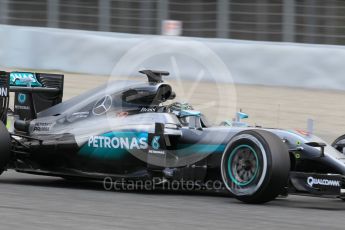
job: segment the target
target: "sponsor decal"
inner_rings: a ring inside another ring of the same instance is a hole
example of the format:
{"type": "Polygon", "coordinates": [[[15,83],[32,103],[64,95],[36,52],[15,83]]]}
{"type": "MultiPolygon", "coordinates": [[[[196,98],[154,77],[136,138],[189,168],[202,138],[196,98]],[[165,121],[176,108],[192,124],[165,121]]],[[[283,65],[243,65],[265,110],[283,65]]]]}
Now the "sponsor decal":
{"type": "Polygon", "coordinates": [[[94,115],[99,116],[97,115],[102,115],[109,111],[112,105],[112,97],[109,95],[107,95],[96,102],[92,111],[94,115]]]}
{"type": "Polygon", "coordinates": [[[154,150],[150,149],[148,152],[152,154],[154,154],[165,155],[165,151],[161,150],[154,150]]]}
{"type": "Polygon", "coordinates": [[[14,106],[16,110],[31,110],[29,106],[24,106],[16,105],[14,106]]]}
{"type": "Polygon", "coordinates": [[[105,148],[112,149],[110,148],[117,149],[146,149],[147,147],[147,143],[145,138],[126,137],[116,136],[112,137],[104,136],[93,136],[89,138],[88,143],[88,147],[95,148],[105,148]]]}
{"type": "Polygon", "coordinates": [[[24,73],[17,72],[13,72],[11,73],[10,74],[10,85],[17,86],[23,86],[36,87],[40,87],[42,86],[38,81],[34,73],[28,73],[22,72],[24,73]]]}
{"type": "Polygon", "coordinates": [[[8,89],[3,87],[0,87],[0,96],[3,97],[7,97],[8,95],[8,89]]]}
{"type": "Polygon", "coordinates": [[[148,148],[148,133],[140,132],[110,132],[105,134],[96,136],[90,136],[87,142],[81,149],[79,153],[82,155],[86,155],[94,157],[103,158],[116,158],[121,156],[131,151],[138,150],[144,150],[148,148]]]}
{"type": "Polygon", "coordinates": [[[154,136],[152,140],[151,145],[153,149],[158,150],[160,148],[159,139],[160,141],[160,136],[154,136]]]}
{"type": "Polygon", "coordinates": [[[314,186],[312,185],[320,185],[327,186],[340,187],[340,181],[337,180],[323,179],[311,177],[308,177],[307,180],[308,185],[312,187],[314,186]]]}
{"type": "Polygon", "coordinates": [[[32,131],[45,132],[50,131],[51,127],[52,129],[53,123],[49,123],[39,122],[40,123],[36,123],[34,127],[34,130],[32,131]]]}
{"type": "Polygon", "coordinates": [[[20,104],[24,104],[26,102],[26,98],[27,98],[26,94],[20,93],[18,95],[18,101],[20,104]]]}
{"type": "Polygon", "coordinates": [[[294,130],[299,134],[303,136],[309,136],[309,132],[308,132],[304,130],[298,129],[294,130]]]}
{"type": "Polygon", "coordinates": [[[140,112],[156,112],[157,111],[157,107],[142,107],[140,110],[140,112]]]}
{"type": "Polygon", "coordinates": [[[150,138],[151,141],[149,151],[148,149],[148,153],[162,155],[166,155],[166,151],[159,149],[161,148],[161,144],[162,144],[164,149],[165,147],[164,143],[159,144],[161,143],[160,142],[161,136],[152,136],[152,139],[150,138]]]}

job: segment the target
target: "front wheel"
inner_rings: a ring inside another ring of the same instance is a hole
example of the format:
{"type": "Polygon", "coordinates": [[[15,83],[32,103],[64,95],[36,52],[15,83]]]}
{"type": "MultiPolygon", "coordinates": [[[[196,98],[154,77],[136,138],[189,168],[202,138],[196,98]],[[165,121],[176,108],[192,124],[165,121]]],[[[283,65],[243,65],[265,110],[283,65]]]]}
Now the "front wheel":
{"type": "Polygon", "coordinates": [[[230,140],[223,154],[221,162],[221,171],[223,182],[230,193],[237,199],[247,203],[262,203],[270,201],[276,198],[284,189],[288,183],[290,167],[290,159],[288,150],[286,146],[279,137],[272,133],[264,130],[247,130],[239,133],[230,140]]]}

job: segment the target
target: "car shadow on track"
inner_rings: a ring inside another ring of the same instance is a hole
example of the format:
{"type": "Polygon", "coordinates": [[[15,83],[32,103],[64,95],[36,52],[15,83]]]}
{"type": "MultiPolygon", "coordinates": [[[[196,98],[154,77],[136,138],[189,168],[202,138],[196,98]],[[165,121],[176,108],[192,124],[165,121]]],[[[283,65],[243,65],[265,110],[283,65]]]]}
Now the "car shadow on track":
{"type": "MultiPolygon", "coordinates": [[[[154,190],[137,189],[131,190],[113,190],[115,189],[105,190],[103,182],[82,180],[66,180],[62,178],[37,176],[24,175],[26,176],[22,176],[0,177],[0,184],[46,187],[66,189],[79,190],[90,190],[102,192],[113,192],[127,194],[155,195],[164,196],[164,195],[185,196],[214,197],[219,197],[219,202],[233,204],[240,205],[243,203],[229,196],[230,195],[223,191],[201,191],[171,190],[158,188],[154,190]]],[[[337,199],[310,197],[298,196],[293,195],[286,197],[280,197],[277,199],[268,203],[255,205],[251,204],[246,204],[244,205],[263,206],[267,208],[271,207],[278,208],[276,207],[295,209],[309,209],[318,210],[341,211],[345,211],[345,202],[337,199]]],[[[212,202],[214,202],[213,198],[212,202]]]]}
{"type": "Polygon", "coordinates": [[[130,189],[117,189],[111,188],[106,189],[104,183],[101,181],[97,181],[77,179],[66,179],[57,177],[35,176],[30,177],[30,176],[25,175],[25,177],[16,177],[4,178],[0,177],[0,184],[22,185],[31,186],[48,187],[68,189],[84,189],[97,191],[112,192],[143,194],[149,194],[174,195],[192,195],[209,196],[230,197],[225,191],[213,191],[177,190],[162,189],[161,187],[157,187],[154,189],[144,189],[140,188],[130,189]]]}
{"type": "Polygon", "coordinates": [[[345,202],[339,199],[335,198],[326,198],[314,197],[300,196],[292,195],[284,199],[279,198],[273,201],[266,204],[264,206],[281,207],[295,209],[319,210],[326,211],[345,211],[345,202]]]}

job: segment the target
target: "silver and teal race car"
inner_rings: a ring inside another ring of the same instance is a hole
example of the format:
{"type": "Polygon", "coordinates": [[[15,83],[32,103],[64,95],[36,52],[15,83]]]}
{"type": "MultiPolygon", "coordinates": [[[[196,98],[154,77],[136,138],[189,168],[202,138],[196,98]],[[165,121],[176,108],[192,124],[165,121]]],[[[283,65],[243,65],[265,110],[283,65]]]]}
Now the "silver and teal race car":
{"type": "Polygon", "coordinates": [[[96,180],[107,178],[124,181],[150,181],[162,185],[173,181],[180,183],[193,182],[205,187],[209,181],[220,181],[226,191],[239,200],[249,203],[261,203],[270,201],[280,195],[297,194],[345,198],[345,156],[318,138],[307,132],[277,129],[272,129],[225,123],[221,125],[210,125],[205,116],[190,105],[173,101],[176,96],[171,85],[163,81],[163,77],[169,73],[161,71],[144,70],[140,72],[147,76],[148,81],[114,81],[66,101],[62,102],[64,75],[36,73],[0,72],[0,166],[1,170],[13,169],[18,172],[72,178],[82,178],[96,180]],[[10,111],[9,100],[10,92],[14,92],[14,110],[10,111]],[[22,76],[19,80],[14,77],[22,76]]]}

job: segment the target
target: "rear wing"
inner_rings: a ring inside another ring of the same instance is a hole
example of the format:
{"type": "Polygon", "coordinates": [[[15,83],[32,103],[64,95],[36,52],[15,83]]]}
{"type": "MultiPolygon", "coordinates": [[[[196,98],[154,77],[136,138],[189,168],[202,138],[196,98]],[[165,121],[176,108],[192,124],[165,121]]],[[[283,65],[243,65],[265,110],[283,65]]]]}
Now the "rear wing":
{"type": "MultiPolygon", "coordinates": [[[[43,73],[21,72],[1,72],[1,80],[0,87],[4,87],[5,92],[7,88],[7,94],[0,94],[0,111],[2,115],[6,117],[9,106],[9,92],[15,92],[14,105],[14,115],[18,115],[20,120],[31,120],[36,118],[38,113],[57,104],[62,102],[64,81],[64,75],[43,73]]],[[[6,118],[5,118],[1,120],[6,123],[6,118]]]]}

